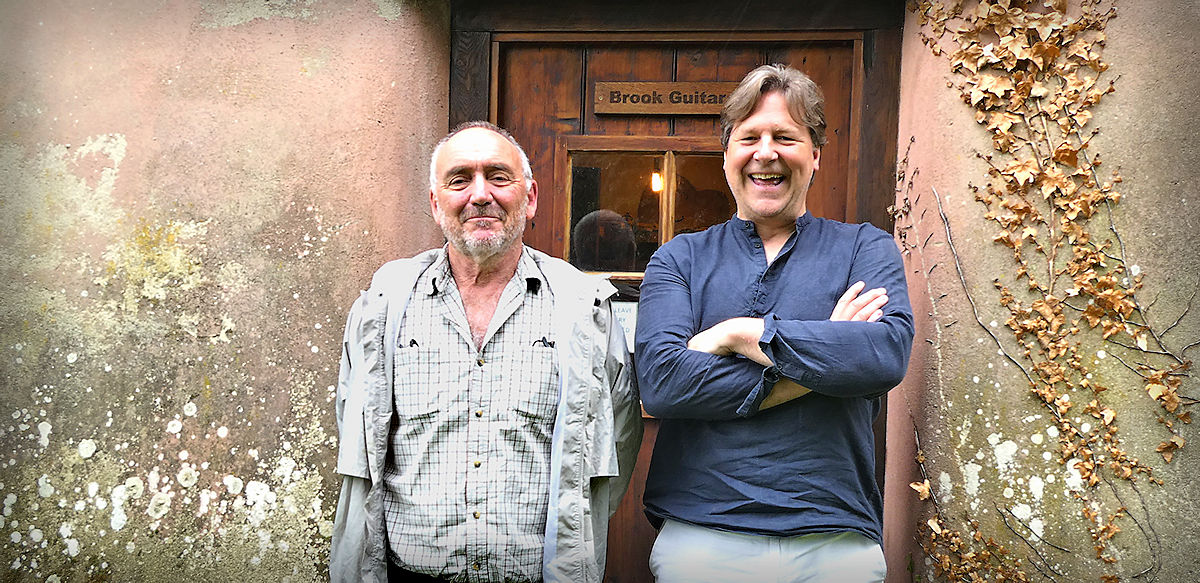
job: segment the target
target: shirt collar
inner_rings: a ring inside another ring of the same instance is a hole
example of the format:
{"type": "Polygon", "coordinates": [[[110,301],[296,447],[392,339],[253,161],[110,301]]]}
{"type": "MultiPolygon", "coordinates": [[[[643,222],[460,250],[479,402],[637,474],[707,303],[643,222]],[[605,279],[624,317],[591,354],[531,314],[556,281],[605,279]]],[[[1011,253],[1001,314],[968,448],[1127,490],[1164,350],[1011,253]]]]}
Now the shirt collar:
{"type": "Polygon", "coordinates": [[[544,283],[544,276],[533,257],[529,247],[523,247],[523,251],[517,267],[516,277],[525,280],[526,284],[526,291],[536,294],[540,294],[544,283]]]}
{"type": "MultiPolygon", "coordinates": [[[[755,223],[741,218],[734,214],[731,220],[731,223],[742,230],[752,234],[756,234],[756,230],[755,223]]],[[[813,218],[810,212],[806,210],[803,214],[796,218],[795,223],[796,232],[800,232],[811,222],[813,218]]]]}
{"type": "MultiPolygon", "coordinates": [[[[526,291],[538,294],[543,289],[544,277],[528,247],[523,246],[523,250],[517,266],[515,277],[526,280],[526,291]]],[[[445,282],[450,281],[451,276],[447,245],[443,246],[442,250],[431,265],[428,271],[433,275],[429,278],[426,290],[427,295],[437,295],[447,288],[445,282]]]]}
{"type": "Polygon", "coordinates": [[[448,244],[445,244],[428,270],[431,276],[428,280],[428,285],[426,292],[429,296],[437,295],[448,287],[443,284],[451,278],[448,256],[448,244]]]}

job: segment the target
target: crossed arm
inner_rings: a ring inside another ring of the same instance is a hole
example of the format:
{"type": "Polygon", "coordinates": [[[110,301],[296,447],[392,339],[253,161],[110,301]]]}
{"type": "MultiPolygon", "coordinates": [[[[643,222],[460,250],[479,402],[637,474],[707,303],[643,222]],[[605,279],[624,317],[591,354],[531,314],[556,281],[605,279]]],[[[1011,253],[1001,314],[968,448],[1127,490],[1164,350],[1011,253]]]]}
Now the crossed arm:
{"type": "MultiPolygon", "coordinates": [[[[688,349],[720,356],[740,354],[759,364],[769,367],[775,364],[762,350],[759,342],[763,334],[765,324],[761,318],[738,317],[726,320],[698,333],[687,342],[688,349]]],[[[843,293],[830,316],[829,321],[855,321],[874,322],[883,316],[882,308],[889,301],[884,288],[875,288],[864,292],[865,283],[859,280],[843,293]]],[[[780,378],[758,408],[765,409],[782,404],[809,393],[809,389],[787,378],[780,378]]]]}

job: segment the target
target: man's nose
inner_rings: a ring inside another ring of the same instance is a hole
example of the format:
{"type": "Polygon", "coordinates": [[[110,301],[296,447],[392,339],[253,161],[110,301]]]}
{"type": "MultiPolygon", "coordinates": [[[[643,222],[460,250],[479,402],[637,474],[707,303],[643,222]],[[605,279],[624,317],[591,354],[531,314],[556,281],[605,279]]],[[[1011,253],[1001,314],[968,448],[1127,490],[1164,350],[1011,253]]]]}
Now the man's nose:
{"type": "Polygon", "coordinates": [[[493,201],[493,196],[488,182],[483,174],[479,173],[473,177],[470,185],[469,200],[470,203],[478,206],[485,206],[489,204],[493,201]]]}
{"type": "Polygon", "coordinates": [[[764,136],[758,143],[758,145],[754,153],[755,160],[769,162],[774,160],[779,156],[775,150],[775,142],[768,136],[764,136]]]}

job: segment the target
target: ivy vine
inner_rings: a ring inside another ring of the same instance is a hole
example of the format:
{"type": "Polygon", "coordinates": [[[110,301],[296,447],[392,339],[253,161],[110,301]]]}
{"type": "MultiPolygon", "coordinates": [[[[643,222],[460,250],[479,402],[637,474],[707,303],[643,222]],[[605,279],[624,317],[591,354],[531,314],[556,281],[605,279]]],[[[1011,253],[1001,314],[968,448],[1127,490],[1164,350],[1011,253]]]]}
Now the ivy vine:
{"type": "MultiPolygon", "coordinates": [[[[975,154],[987,165],[986,184],[968,186],[995,231],[993,241],[1011,253],[1013,271],[993,282],[1010,337],[1002,340],[984,324],[968,292],[975,318],[1009,360],[1023,372],[1036,401],[1054,418],[1058,431],[1058,461],[1079,473],[1086,487],[1075,492],[1095,557],[1107,572],[1099,577],[1107,583],[1120,580],[1112,571],[1117,559],[1109,544],[1129,519],[1147,539],[1156,539],[1152,526],[1133,520],[1114,483],[1163,485],[1152,464],[1128,453],[1120,437],[1118,405],[1105,397],[1107,377],[1094,369],[1084,347],[1100,347],[1139,379],[1146,395],[1158,404],[1158,421],[1166,431],[1157,452],[1167,464],[1186,443],[1178,425],[1192,422],[1189,408],[1199,402],[1182,392],[1192,364],[1185,354],[1200,342],[1177,346],[1173,333],[1191,305],[1168,326],[1156,326],[1139,295],[1144,275],[1129,259],[1111,211],[1121,200],[1119,172],[1103,173],[1101,157],[1090,144],[1098,130],[1091,124],[1095,106],[1117,86],[1102,58],[1106,26],[1116,15],[1115,1],[1097,0],[985,0],[909,1],[922,26],[919,37],[934,55],[947,57],[954,80],[949,82],[991,137],[992,150],[975,154]],[[1104,485],[1119,503],[1111,509],[1097,490],[1104,485]]],[[[938,575],[954,581],[1029,581],[1023,561],[970,518],[964,535],[938,505],[927,475],[910,485],[922,500],[933,500],[935,513],[921,528],[922,544],[938,575]]],[[[933,233],[920,240],[909,197],[914,178],[905,155],[898,175],[897,236],[906,253],[920,252],[933,233]]],[[[1067,550],[1037,537],[1010,512],[996,506],[1004,524],[1033,551],[1027,562],[1046,578],[1062,581],[1065,576],[1042,553],[1067,550]]],[[[964,290],[968,289],[938,192],[933,192],[964,290]]],[[[925,458],[918,450],[918,465],[925,474],[925,458]]]]}

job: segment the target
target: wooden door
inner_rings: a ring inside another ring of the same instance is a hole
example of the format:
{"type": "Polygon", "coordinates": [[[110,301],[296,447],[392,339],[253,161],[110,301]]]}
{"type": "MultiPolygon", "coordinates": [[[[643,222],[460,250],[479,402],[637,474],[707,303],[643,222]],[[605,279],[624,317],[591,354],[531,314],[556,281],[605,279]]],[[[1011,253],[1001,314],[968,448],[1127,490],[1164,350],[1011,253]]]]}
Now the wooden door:
{"type": "MultiPolygon", "coordinates": [[[[557,257],[568,258],[572,215],[569,197],[572,157],[582,151],[679,152],[720,154],[717,115],[615,115],[595,112],[595,87],[598,82],[663,82],[696,81],[736,82],[757,65],[780,62],[792,65],[810,75],[825,93],[828,142],[822,153],[821,168],[808,195],[808,206],[814,215],[840,220],[855,220],[858,129],[861,93],[861,33],[720,36],[710,41],[698,34],[653,35],[626,33],[620,35],[550,34],[494,34],[492,44],[491,119],[511,131],[527,150],[540,190],[539,209],[524,239],[530,245],[557,257]]],[[[652,582],[647,564],[655,533],[642,512],[643,489],[658,428],[658,421],[647,417],[645,436],[632,484],[610,524],[607,582],[652,582]]]]}

